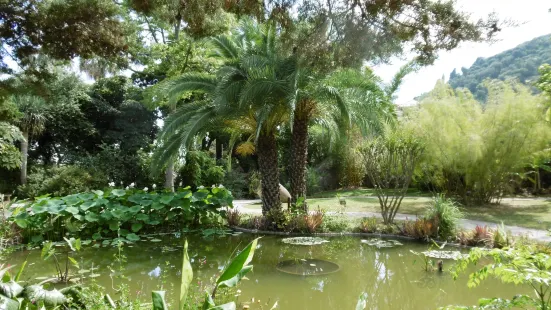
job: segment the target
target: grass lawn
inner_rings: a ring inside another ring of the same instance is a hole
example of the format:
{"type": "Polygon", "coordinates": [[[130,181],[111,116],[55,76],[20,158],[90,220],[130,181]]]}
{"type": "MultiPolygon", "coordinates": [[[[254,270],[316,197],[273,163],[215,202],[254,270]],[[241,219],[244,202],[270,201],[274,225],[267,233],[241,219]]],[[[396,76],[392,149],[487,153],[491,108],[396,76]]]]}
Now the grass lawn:
{"type": "MultiPolygon", "coordinates": [[[[465,214],[465,218],[470,219],[498,223],[502,222],[506,225],[511,225],[546,230],[551,228],[551,198],[547,199],[537,198],[505,198],[499,205],[475,206],[463,207],[462,209],[465,214]]],[[[343,211],[336,197],[337,193],[342,197],[346,197],[346,205],[345,212],[379,212],[379,203],[377,198],[373,196],[373,190],[369,189],[353,189],[355,190],[323,192],[313,196],[313,198],[309,198],[308,202],[311,209],[317,209],[318,207],[327,211],[343,211]],[[320,198],[322,197],[332,197],[330,198],[320,198]]],[[[422,215],[431,201],[431,193],[421,193],[416,190],[411,190],[411,193],[418,193],[414,196],[408,191],[408,196],[403,200],[399,212],[403,214],[422,215]]],[[[261,204],[247,205],[247,208],[261,209],[261,204]]]]}

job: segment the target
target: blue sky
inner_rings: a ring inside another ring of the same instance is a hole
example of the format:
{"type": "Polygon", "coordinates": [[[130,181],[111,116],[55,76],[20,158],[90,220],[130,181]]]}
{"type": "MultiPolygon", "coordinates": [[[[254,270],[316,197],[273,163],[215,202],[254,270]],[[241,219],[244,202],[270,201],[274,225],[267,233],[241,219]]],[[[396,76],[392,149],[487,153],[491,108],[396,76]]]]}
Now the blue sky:
{"type": "MultiPolygon", "coordinates": [[[[516,46],[539,36],[551,33],[551,1],[547,0],[458,0],[457,4],[462,10],[472,14],[473,19],[477,19],[494,11],[502,18],[509,18],[521,24],[517,27],[503,29],[498,36],[499,41],[493,44],[483,43],[465,43],[450,52],[441,52],[438,59],[433,65],[423,68],[416,73],[409,75],[398,92],[396,103],[400,105],[409,105],[414,103],[414,97],[424,92],[430,91],[443,74],[447,79],[453,68],[470,67],[478,57],[489,57],[516,46]]],[[[394,59],[391,64],[374,67],[375,72],[386,81],[390,80],[394,74],[407,60],[401,59],[394,59]]]]}

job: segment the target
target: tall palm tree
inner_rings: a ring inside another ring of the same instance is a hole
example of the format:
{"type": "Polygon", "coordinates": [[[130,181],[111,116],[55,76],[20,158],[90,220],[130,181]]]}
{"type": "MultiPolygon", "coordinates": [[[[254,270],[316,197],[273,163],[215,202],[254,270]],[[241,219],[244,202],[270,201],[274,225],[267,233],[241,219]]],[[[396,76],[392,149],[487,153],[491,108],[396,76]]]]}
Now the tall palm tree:
{"type": "Polygon", "coordinates": [[[228,124],[229,120],[238,120],[243,117],[252,117],[256,123],[255,141],[262,183],[263,213],[282,207],[279,201],[279,181],[278,158],[276,138],[279,125],[286,121],[292,108],[288,95],[291,91],[289,81],[295,70],[295,60],[291,57],[286,57],[280,54],[277,44],[277,37],[272,25],[260,25],[250,20],[241,21],[239,29],[233,35],[216,37],[212,41],[215,56],[221,59],[223,64],[214,75],[196,73],[184,75],[165,84],[162,91],[167,93],[170,101],[176,101],[184,94],[192,92],[204,95],[203,99],[183,106],[174,112],[166,121],[160,136],[161,146],[155,154],[153,168],[159,170],[165,162],[177,155],[181,149],[190,147],[197,133],[207,132],[217,125],[228,124]]]}
{"type": "Polygon", "coordinates": [[[28,150],[30,139],[40,134],[45,129],[46,115],[45,101],[41,97],[30,95],[15,95],[11,98],[18,108],[22,115],[17,121],[17,124],[21,131],[23,138],[21,141],[21,169],[20,180],[22,185],[25,185],[27,180],[27,168],[28,150]]]}
{"type": "MultiPolygon", "coordinates": [[[[345,135],[351,124],[358,126],[364,134],[379,129],[382,121],[394,117],[392,101],[393,96],[405,76],[415,68],[414,63],[409,63],[398,72],[389,85],[383,85],[379,79],[369,70],[340,69],[324,76],[306,69],[298,68],[294,77],[294,88],[292,100],[295,107],[293,115],[290,172],[292,202],[296,202],[299,197],[306,197],[306,179],[309,127],[312,121],[317,119],[319,123],[338,131],[345,135]]],[[[303,205],[307,210],[307,203],[303,205]]]]}

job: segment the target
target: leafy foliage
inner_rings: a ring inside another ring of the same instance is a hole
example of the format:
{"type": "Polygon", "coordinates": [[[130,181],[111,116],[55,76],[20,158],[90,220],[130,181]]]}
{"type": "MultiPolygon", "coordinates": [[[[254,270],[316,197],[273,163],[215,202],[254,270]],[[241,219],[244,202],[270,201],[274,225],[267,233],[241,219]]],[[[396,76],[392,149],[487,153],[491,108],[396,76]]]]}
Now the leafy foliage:
{"type": "Polygon", "coordinates": [[[27,240],[37,241],[42,239],[42,235],[47,235],[49,240],[60,240],[66,231],[73,236],[91,237],[95,240],[120,235],[130,241],[135,241],[137,232],[152,230],[158,231],[160,226],[166,228],[173,226],[179,227],[204,223],[214,216],[224,215],[226,211],[221,211],[219,207],[232,206],[233,196],[224,188],[215,187],[211,189],[200,189],[194,192],[187,188],[182,189],[174,193],[170,192],[148,192],[130,189],[114,189],[104,192],[99,190],[60,197],[39,197],[32,203],[15,209],[9,220],[16,223],[22,229],[27,240]],[[27,207],[32,212],[27,212],[27,207]]]}
{"type": "Polygon", "coordinates": [[[469,275],[468,287],[475,287],[489,277],[494,277],[505,283],[511,283],[517,285],[525,285],[534,288],[534,296],[517,296],[511,300],[493,299],[484,299],[480,301],[480,306],[484,309],[498,306],[502,307],[506,305],[513,306],[534,307],[537,309],[551,309],[549,287],[551,280],[551,257],[547,254],[536,251],[535,247],[525,246],[514,248],[486,250],[477,248],[473,248],[467,257],[460,260],[453,272],[455,278],[471,264],[482,264],[481,268],[469,275]]]}
{"type": "Polygon", "coordinates": [[[500,198],[511,190],[512,179],[531,161],[533,154],[547,148],[551,133],[550,128],[544,118],[544,110],[541,97],[532,95],[530,89],[525,86],[512,82],[490,81],[486,85],[489,91],[488,101],[484,109],[467,90],[455,90],[439,81],[429,96],[422,101],[418,109],[412,110],[407,116],[405,127],[413,131],[426,148],[416,171],[416,182],[428,184],[432,187],[449,195],[454,195],[466,203],[482,203],[499,202],[500,198]]]}
{"type": "Polygon", "coordinates": [[[434,221],[432,222],[438,223],[438,236],[445,240],[451,237],[455,237],[457,231],[459,227],[459,221],[464,217],[458,206],[453,200],[447,198],[440,194],[436,196],[426,212],[425,217],[434,221]]]}

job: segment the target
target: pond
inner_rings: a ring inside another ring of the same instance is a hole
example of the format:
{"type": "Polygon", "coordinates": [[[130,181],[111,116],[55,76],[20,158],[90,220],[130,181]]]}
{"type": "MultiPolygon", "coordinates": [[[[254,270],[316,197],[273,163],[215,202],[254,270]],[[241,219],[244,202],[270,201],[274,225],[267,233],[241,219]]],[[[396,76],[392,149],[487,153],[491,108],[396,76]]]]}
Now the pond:
{"type": "MultiPolygon", "coordinates": [[[[520,293],[531,293],[527,288],[504,284],[492,279],[474,289],[467,288],[467,273],[455,282],[449,273],[424,272],[420,259],[409,251],[425,251],[428,245],[416,243],[406,243],[392,247],[378,247],[357,237],[337,237],[323,238],[330,242],[314,245],[295,245],[283,243],[280,236],[264,236],[259,242],[253,261],[254,269],[239,286],[241,293],[238,301],[260,300],[266,310],[276,301],[281,309],[354,309],[359,295],[363,292],[368,292],[368,309],[434,309],[451,304],[474,305],[481,297],[502,297],[509,298],[520,293]],[[336,272],[313,276],[304,276],[285,273],[277,270],[278,263],[291,260],[311,261],[309,259],[324,260],[337,264],[339,268],[336,272]],[[270,306],[264,306],[269,301],[270,306]]],[[[194,289],[199,291],[202,284],[208,282],[211,277],[218,274],[235,248],[242,248],[256,236],[243,234],[205,238],[197,235],[167,236],[151,241],[139,241],[135,244],[124,247],[125,263],[125,273],[132,293],[143,292],[144,299],[148,299],[151,291],[163,286],[171,292],[169,296],[177,296],[180,280],[183,237],[189,240],[189,252],[194,272],[194,289]]],[[[93,280],[108,288],[113,287],[109,269],[117,252],[116,248],[93,248],[89,246],[76,256],[87,275],[94,274],[93,280]]],[[[29,263],[22,278],[28,279],[51,276],[55,270],[52,262],[40,261],[40,251],[17,251],[8,257],[8,263],[17,265],[28,259],[29,263]]],[[[454,261],[445,260],[444,269],[450,267],[454,261]]]]}

